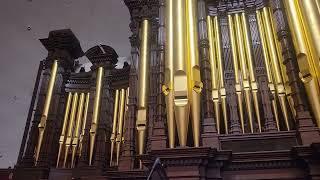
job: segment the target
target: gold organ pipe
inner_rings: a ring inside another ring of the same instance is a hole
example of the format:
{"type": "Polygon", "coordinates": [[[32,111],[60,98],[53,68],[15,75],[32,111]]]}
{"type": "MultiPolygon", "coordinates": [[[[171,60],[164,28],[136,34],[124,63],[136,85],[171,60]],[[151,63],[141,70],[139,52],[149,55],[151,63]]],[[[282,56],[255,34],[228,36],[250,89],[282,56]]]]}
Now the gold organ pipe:
{"type": "Polygon", "coordinates": [[[189,102],[187,68],[187,64],[186,60],[187,58],[186,53],[187,55],[186,48],[187,50],[186,41],[186,34],[187,36],[186,25],[185,13],[186,7],[186,0],[174,0],[173,2],[174,16],[175,18],[173,32],[174,30],[174,37],[173,46],[175,50],[174,56],[174,61],[173,65],[174,69],[173,73],[174,75],[174,107],[176,122],[179,128],[177,128],[180,145],[182,147],[186,146],[187,140],[187,134],[189,122],[189,113],[190,109],[189,102]]]}
{"type": "Polygon", "coordinates": [[[117,166],[119,162],[120,150],[120,146],[122,141],[123,133],[124,114],[124,110],[125,102],[126,91],[123,89],[121,89],[120,98],[120,103],[118,120],[119,122],[118,127],[117,138],[116,136],[117,150],[116,154],[117,156],[117,166]]]}
{"type": "Polygon", "coordinates": [[[87,117],[88,110],[90,97],[90,93],[86,93],[86,97],[84,111],[83,115],[82,130],[80,137],[79,155],[80,157],[81,155],[82,149],[82,145],[83,137],[85,133],[85,132],[87,117]]]}
{"type": "Polygon", "coordinates": [[[72,93],[70,92],[69,91],[68,95],[65,111],[64,119],[63,121],[63,125],[59,141],[59,147],[57,161],[56,166],[58,169],[61,153],[62,149],[64,141],[65,141],[65,133],[67,128],[69,117],[70,106],[72,98],[72,93]]]}
{"type": "MultiPolygon", "coordinates": [[[[279,97],[280,106],[282,110],[284,117],[286,127],[288,131],[290,130],[289,117],[289,113],[287,107],[287,100],[288,100],[286,95],[291,93],[290,92],[291,88],[288,89],[289,85],[288,86],[284,86],[287,84],[283,84],[283,87],[285,94],[278,93],[279,97]]],[[[271,22],[271,24],[270,22],[273,32],[274,39],[275,43],[275,46],[277,51],[278,59],[279,63],[282,77],[283,79],[283,83],[285,83],[285,80],[287,77],[286,73],[283,73],[283,68],[280,67],[282,67],[284,67],[283,62],[282,55],[279,44],[280,43],[278,40],[276,31],[274,26],[274,22],[272,20],[272,13],[270,8],[268,8],[269,15],[271,22]]]]}
{"type": "Polygon", "coordinates": [[[78,94],[76,91],[73,96],[71,112],[70,116],[69,125],[67,133],[67,136],[65,144],[65,155],[63,164],[63,168],[67,167],[66,166],[67,159],[70,146],[71,146],[72,135],[72,131],[73,129],[75,116],[78,102],[78,94]]]}
{"type": "Polygon", "coordinates": [[[104,68],[102,67],[98,67],[96,78],[96,89],[94,103],[93,110],[92,121],[90,131],[90,140],[89,159],[89,163],[90,167],[92,165],[93,151],[94,151],[95,139],[99,121],[100,102],[101,98],[101,92],[104,74],[104,68]]]}
{"type": "Polygon", "coordinates": [[[110,139],[111,143],[110,160],[110,166],[112,166],[113,158],[114,147],[116,138],[117,119],[118,113],[119,94],[119,90],[116,90],[114,102],[113,123],[112,129],[112,133],[110,139]]]}
{"type": "MultiPolygon", "coordinates": [[[[242,81],[245,94],[246,104],[247,109],[248,113],[249,122],[251,133],[255,132],[254,131],[253,126],[253,120],[251,104],[250,88],[249,79],[249,75],[247,71],[246,54],[245,47],[240,43],[244,42],[244,38],[243,40],[244,35],[241,25],[241,20],[239,14],[235,14],[234,18],[235,18],[236,33],[238,48],[239,51],[238,52],[240,63],[241,70],[242,74],[242,81]]],[[[244,122],[242,128],[244,129],[244,122]]]]}
{"type": "Polygon", "coordinates": [[[275,31],[273,30],[272,23],[270,16],[269,11],[267,7],[264,7],[262,11],[262,17],[264,20],[266,30],[268,50],[269,50],[272,64],[272,68],[274,72],[276,87],[278,94],[280,106],[283,113],[284,118],[287,129],[288,130],[290,130],[289,121],[289,116],[286,105],[285,89],[283,83],[280,66],[278,61],[279,59],[276,46],[276,40],[274,39],[274,35],[273,35],[275,31]]]}
{"type": "Polygon", "coordinates": [[[170,148],[174,148],[175,144],[175,139],[176,127],[174,117],[174,105],[173,84],[173,60],[174,62],[173,53],[174,48],[173,44],[174,38],[173,26],[174,28],[173,19],[174,15],[173,8],[173,0],[166,0],[166,14],[165,19],[166,23],[166,35],[165,56],[165,84],[163,87],[163,92],[165,95],[166,106],[167,112],[167,123],[168,127],[169,145],[170,148]]]}
{"type": "Polygon", "coordinates": [[[270,64],[270,60],[268,52],[267,45],[265,29],[263,21],[261,15],[260,11],[256,11],[257,16],[257,20],[262,44],[262,48],[264,57],[265,66],[268,80],[269,88],[273,96],[272,104],[272,108],[273,112],[275,118],[278,131],[280,131],[279,117],[277,108],[276,97],[275,86],[274,88],[273,79],[271,73],[270,64]]]}
{"type": "Polygon", "coordinates": [[[238,59],[237,54],[238,56],[236,42],[234,25],[232,16],[230,14],[228,15],[229,25],[230,37],[231,41],[232,49],[233,62],[235,75],[235,79],[236,83],[235,86],[238,100],[238,104],[240,119],[242,131],[244,134],[244,121],[243,106],[241,90],[240,78],[239,71],[240,71],[238,63],[238,59]]]}
{"type": "Polygon", "coordinates": [[[197,5],[197,0],[187,0],[186,2],[187,32],[188,57],[188,75],[189,83],[188,81],[190,98],[191,115],[193,131],[194,146],[199,148],[200,144],[200,100],[201,96],[200,95],[203,85],[201,81],[200,73],[199,58],[198,35],[198,29],[197,10],[198,6],[197,5]]]}
{"type": "Polygon", "coordinates": [[[77,118],[75,122],[76,124],[75,128],[73,132],[72,147],[72,151],[71,168],[75,167],[74,166],[74,161],[77,150],[78,145],[79,141],[79,136],[81,132],[79,131],[81,130],[80,128],[83,115],[83,109],[85,97],[85,94],[83,93],[81,93],[80,96],[78,108],[77,114],[77,118]]]}
{"type": "Polygon", "coordinates": [[[212,95],[214,106],[215,113],[215,117],[216,121],[218,134],[220,134],[220,118],[219,99],[219,85],[217,68],[216,51],[215,42],[214,37],[215,39],[214,27],[211,16],[207,16],[207,20],[208,36],[210,48],[209,49],[210,61],[211,69],[212,89],[212,95]]]}
{"type": "Polygon", "coordinates": [[[58,60],[54,60],[53,63],[51,70],[51,74],[49,82],[46,96],[43,110],[39,125],[38,124],[39,133],[38,142],[36,150],[36,156],[35,158],[36,162],[35,161],[36,165],[39,157],[39,155],[43,139],[45,127],[46,127],[46,123],[51,102],[53,91],[54,86],[56,78],[58,66],[58,60]]]}
{"type": "MultiPolygon", "coordinates": [[[[307,35],[311,34],[307,32],[308,27],[303,23],[307,22],[303,18],[302,12],[299,5],[299,1],[291,1],[285,0],[284,2],[289,21],[289,24],[293,39],[295,48],[296,50],[298,63],[300,71],[300,78],[304,84],[311,107],[315,118],[319,127],[320,127],[320,101],[319,96],[320,98],[319,87],[319,80],[317,77],[317,63],[319,63],[319,59],[316,54],[314,47],[315,47],[319,44],[312,44],[312,39],[307,35]]],[[[312,8],[308,10],[308,16],[313,17],[320,12],[312,12],[315,10],[313,6],[312,8]]],[[[315,22],[319,20],[313,19],[305,16],[307,20],[315,22]]],[[[307,2],[301,2],[301,4],[309,4],[313,2],[305,1],[307,2]]],[[[314,23],[313,26],[317,26],[314,23]]]]}
{"type": "Polygon", "coordinates": [[[145,141],[145,137],[147,121],[147,104],[148,100],[149,84],[148,85],[149,79],[148,80],[149,71],[150,49],[149,50],[150,27],[150,23],[148,19],[144,19],[142,22],[141,37],[141,56],[139,64],[138,89],[139,89],[138,94],[138,110],[137,115],[136,126],[138,133],[138,154],[140,155],[144,153],[145,141]]]}
{"type": "Polygon", "coordinates": [[[251,44],[249,36],[250,32],[249,33],[248,25],[246,17],[244,13],[241,13],[241,17],[243,30],[243,34],[245,42],[246,57],[249,71],[249,75],[251,83],[251,85],[253,100],[254,107],[257,120],[259,129],[259,132],[262,132],[261,122],[258,98],[258,84],[256,81],[255,73],[253,63],[251,48],[251,44]]]}
{"type": "Polygon", "coordinates": [[[213,23],[214,31],[214,35],[216,39],[215,43],[216,51],[216,57],[218,69],[219,79],[220,93],[221,103],[224,121],[225,127],[225,133],[228,134],[228,129],[227,112],[226,93],[224,82],[224,76],[222,59],[221,54],[221,45],[220,34],[220,30],[217,16],[214,16],[213,23]]]}
{"type": "Polygon", "coordinates": [[[304,16],[306,25],[305,29],[308,30],[308,34],[310,43],[314,46],[315,50],[315,61],[317,62],[317,66],[318,76],[320,76],[319,62],[320,60],[320,44],[319,46],[320,38],[320,1],[318,0],[302,0],[304,1],[299,1],[301,5],[301,9],[304,16]]]}

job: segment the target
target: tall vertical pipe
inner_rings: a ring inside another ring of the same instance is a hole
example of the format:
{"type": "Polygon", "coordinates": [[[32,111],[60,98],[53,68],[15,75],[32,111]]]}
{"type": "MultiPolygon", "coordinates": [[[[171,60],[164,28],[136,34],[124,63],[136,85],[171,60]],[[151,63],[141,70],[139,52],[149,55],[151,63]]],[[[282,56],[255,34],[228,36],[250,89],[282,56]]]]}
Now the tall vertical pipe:
{"type": "Polygon", "coordinates": [[[214,106],[215,112],[215,116],[217,127],[217,131],[219,135],[220,133],[220,116],[219,97],[219,74],[217,66],[217,60],[216,56],[217,50],[215,40],[216,39],[215,35],[214,28],[218,28],[214,26],[211,16],[207,16],[207,20],[208,36],[210,48],[209,49],[210,60],[211,70],[212,90],[212,95],[214,106]]]}
{"type": "Polygon", "coordinates": [[[86,93],[86,99],[84,111],[83,116],[82,127],[82,131],[80,137],[79,155],[80,156],[81,156],[82,148],[83,137],[85,133],[86,124],[87,118],[88,109],[89,107],[90,93],[86,93]]]}
{"type": "Polygon", "coordinates": [[[258,25],[261,39],[265,65],[268,80],[269,88],[273,96],[272,105],[273,113],[275,118],[278,131],[280,131],[279,116],[277,106],[275,87],[274,88],[273,80],[271,72],[270,63],[271,65],[270,57],[268,51],[268,47],[266,37],[267,39],[266,34],[263,19],[260,11],[258,10],[256,11],[257,17],[258,25]]]}
{"type": "Polygon", "coordinates": [[[276,87],[278,94],[280,106],[283,114],[287,130],[290,130],[289,120],[289,116],[286,105],[285,88],[284,90],[283,80],[281,74],[281,70],[279,64],[277,50],[273,33],[274,33],[273,27],[272,26],[272,22],[270,16],[269,11],[267,7],[264,7],[262,11],[262,17],[265,24],[267,38],[267,43],[268,49],[270,53],[270,56],[272,64],[272,68],[274,72],[274,76],[276,87]]]}
{"type": "Polygon", "coordinates": [[[141,28],[141,46],[140,59],[139,66],[138,87],[138,103],[137,101],[138,110],[137,115],[136,126],[138,133],[138,154],[140,155],[144,153],[145,141],[145,137],[147,121],[147,105],[149,93],[149,81],[148,77],[149,73],[150,55],[150,23],[148,19],[143,19],[141,28]]]}
{"type": "Polygon", "coordinates": [[[173,71],[174,77],[174,107],[176,122],[179,128],[177,128],[180,145],[182,147],[186,146],[187,140],[187,134],[189,122],[189,113],[190,109],[189,105],[188,82],[187,62],[186,59],[187,58],[186,45],[186,21],[185,17],[186,1],[184,0],[174,0],[173,2],[174,16],[175,18],[173,32],[174,30],[174,43],[173,41],[175,51],[174,56],[174,64],[173,62],[174,69],[174,73],[173,71]]]}
{"type": "Polygon", "coordinates": [[[95,97],[94,102],[92,119],[90,131],[90,140],[89,159],[89,165],[91,166],[92,164],[92,160],[95,142],[96,133],[98,128],[99,118],[100,106],[101,94],[101,90],[103,85],[104,69],[103,67],[98,67],[96,78],[96,86],[95,97]]]}
{"type": "Polygon", "coordinates": [[[229,27],[232,50],[233,62],[234,67],[235,79],[236,85],[235,83],[236,92],[238,100],[238,104],[240,119],[242,131],[243,133],[245,132],[244,125],[244,118],[243,107],[242,94],[242,90],[240,82],[240,78],[239,71],[240,71],[238,61],[238,56],[236,43],[235,30],[233,19],[231,15],[229,13],[228,17],[229,27]]]}
{"type": "Polygon", "coordinates": [[[115,94],[114,103],[113,121],[112,128],[112,133],[110,139],[111,143],[110,156],[110,166],[112,166],[113,158],[114,147],[116,138],[117,123],[118,117],[118,111],[119,95],[119,90],[117,89],[115,94]]]}
{"type": "Polygon", "coordinates": [[[241,18],[243,31],[243,35],[245,44],[246,58],[249,71],[249,75],[251,84],[251,88],[252,92],[253,100],[254,107],[257,120],[259,131],[260,132],[262,131],[260,114],[258,98],[258,84],[256,80],[255,73],[252,56],[250,36],[249,34],[250,34],[248,27],[248,25],[245,13],[241,13],[241,18]]]}
{"type": "Polygon", "coordinates": [[[120,146],[122,141],[123,133],[124,114],[125,100],[126,93],[125,89],[121,89],[120,94],[120,96],[119,101],[120,101],[118,121],[119,121],[118,126],[118,128],[116,140],[117,146],[116,156],[117,164],[116,162],[117,166],[119,162],[120,150],[120,146]]]}
{"type": "Polygon", "coordinates": [[[62,150],[63,145],[65,140],[65,133],[67,128],[69,117],[70,106],[72,98],[72,93],[70,92],[69,91],[68,95],[65,111],[64,119],[63,121],[63,125],[59,141],[59,147],[57,160],[56,165],[57,168],[59,165],[60,158],[62,150]]]}
{"type": "MultiPolygon", "coordinates": [[[[319,46],[320,38],[320,1],[318,0],[302,0],[300,1],[299,1],[301,5],[301,9],[305,19],[306,27],[307,30],[310,38],[310,42],[313,44],[316,51],[316,58],[319,64],[320,58],[320,44],[319,46]]],[[[320,74],[320,72],[317,73],[320,74]]]]}
{"type": "Polygon", "coordinates": [[[242,30],[240,15],[239,14],[235,14],[234,18],[235,20],[236,31],[237,43],[239,51],[238,52],[240,64],[240,68],[242,73],[242,80],[246,103],[247,111],[249,122],[251,132],[252,134],[254,130],[253,127],[253,120],[251,103],[251,99],[250,92],[251,90],[249,82],[249,76],[248,69],[246,61],[246,54],[245,47],[240,43],[243,42],[244,42],[244,34],[242,30]]]}
{"type": "Polygon", "coordinates": [[[80,133],[80,128],[83,115],[83,109],[85,97],[85,94],[83,93],[81,93],[80,96],[78,108],[77,113],[77,117],[75,122],[76,124],[75,128],[73,132],[72,147],[72,153],[71,164],[71,168],[75,167],[74,166],[74,161],[77,150],[78,145],[79,141],[79,136],[81,132],[80,133]]]}
{"type": "Polygon", "coordinates": [[[52,66],[50,79],[49,81],[48,88],[46,96],[43,110],[40,122],[38,126],[39,130],[39,135],[37,147],[36,152],[36,159],[35,157],[36,163],[37,163],[39,156],[43,139],[45,127],[46,127],[46,123],[48,116],[50,106],[53,92],[53,90],[56,78],[58,66],[58,60],[54,60],[52,66]]]}
{"type": "Polygon", "coordinates": [[[221,98],[221,103],[223,115],[224,122],[225,128],[225,133],[228,134],[228,125],[227,112],[226,93],[224,82],[224,72],[222,59],[221,52],[221,48],[220,29],[219,25],[218,18],[216,15],[213,20],[214,34],[214,35],[216,39],[215,43],[216,51],[216,57],[218,69],[219,79],[220,94],[221,98]]]}
{"type": "Polygon", "coordinates": [[[187,0],[186,3],[187,31],[188,59],[188,75],[189,83],[188,81],[189,88],[191,113],[193,132],[194,146],[199,148],[200,144],[200,93],[202,89],[203,85],[201,81],[200,73],[199,58],[198,36],[197,15],[197,0],[187,0]]]}
{"type": "Polygon", "coordinates": [[[71,112],[70,117],[69,124],[68,128],[66,141],[65,144],[65,155],[63,165],[64,169],[66,167],[67,157],[68,157],[69,149],[71,145],[72,137],[72,132],[74,125],[74,121],[76,113],[77,106],[78,102],[78,94],[76,91],[73,96],[71,112]]]}
{"type": "MultiPolygon", "coordinates": [[[[300,7],[298,1],[291,1],[285,0],[284,3],[288,17],[289,25],[292,35],[295,48],[297,54],[297,58],[302,81],[306,89],[307,95],[315,118],[319,128],[320,126],[320,98],[319,80],[317,77],[317,65],[319,65],[319,56],[316,55],[315,48],[318,44],[314,44],[312,39],[309,35],[310,28],[306,26],[308,22],[304,21],[303,16],[311,22],[311,18],[306,17],[311,14],[311,17],[320,12],[312,12],[306,16],[302,15],[300,7]]],[[[307,1],[305,2],[301,2],[301,4],[308,4],[311,2],[307,1]]],[[[315,9],[313,8],[309,11],[314,11],[315,9]]],[[[312,19],[315,22],[319,20],[312,19]]],[[[312,24],[313,26],[317,26],[317,24],[312,24]]],[[[320,23],[318,27],[320,29],[320,23]]],[[[318,28],[316,27],[310,27],[313,28],[318,28]]]]}
{"type": "Polygon", "coordinates": [[[173,41],[174,43],[174,25],[173,18],[174,20],[173,1],[175,0],[166,0],[166,13],[165,20],[166,34],[165,55],[165,84],[163,87],[163,91],[165,95],[166,106],[167,114],[167,121],[169,141],[169,146],[170,148],[174,148],[175,144],[175,137],[176,127],[174,119],[174,104],[173,83],[173,65],[174,59],[173,55],[174,47],[173,41]]]}

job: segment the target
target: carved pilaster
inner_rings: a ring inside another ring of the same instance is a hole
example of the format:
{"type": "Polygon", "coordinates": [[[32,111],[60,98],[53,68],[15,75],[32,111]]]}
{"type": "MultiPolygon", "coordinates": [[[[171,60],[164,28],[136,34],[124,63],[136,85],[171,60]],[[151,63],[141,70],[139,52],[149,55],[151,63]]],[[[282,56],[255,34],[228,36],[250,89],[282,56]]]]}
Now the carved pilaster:
{"type": "Polygon", "coordinates": [[[202,132],[201,137],[203,146],[212,147],[219,147],[217,135],[216,125],[214,119],[213,108],[211,80],[211,68],[209,56],[209,44],[207,28],[206,20],[207,12],[206,2],[203,0],[198,0],[198,13],[199,43],[201,75],[201,80],[203,84],[202,95],[202,112],[203,118],[202,125],[202,132]]]}
{"type": "Polygon", "coordinates": [[[154,95],[154,104],[155,102],[153,121],[152,132],[150,137],[151,143],[151,150],[158,149],[162,149],[166,148],[166,140],[167,140],[165,128],[165,105],[164,96],[162,92],[162,86],[164,82],[164,46],[165,36],[164,38],[165,30],[164,23],[165,19],[164,15],[165,11],[165,5],[164,0],[160,0],[158,8],[159,15],[159,21],[156,22],[156,29],[155,33],[156,39],[154,49],[155,47],[155,60],[156,60],[154,68],[154,80],[153,84],[154,92],[153,97],[154,95]]]}
{"type": "Polygon", "coordinates": [[[136,94],[137,90],[136,87],[137,83],[137,79],[136,64],[138,60],[138,54],[139,40],[138,36],[139,26],[137,18],[139,11],[133,9],[133,13],[131,14],[132,20],[130,24],[130,28],[132,32],[132,36],[130,37],[131,49],[131,65],[129,79],[129,86],[130,90],[129,94],[128,113],[124,129],[125,132],[124,137],[125,140],[123,145],[118,168],[121,170],[129,170],[134,168],[135,152],[135,138],[136,130],[135,126],[137,105],[137,99],[136,94]]]}
{"type": "Polygon", "coordinates": [[[278,40],[280,41],[281,45],[283,59],[283,63],[286,67],[286,72],[288,76],[290,85],[292,90],[292,97],[294,102],[294,106],[296,113],[296,118],[297,130],[299,135],[300,143],[304,145],[308,145],[315,142],[320,142],[320,137],[318,128],[316,128],[312,120],[311,114],[308,108],[307,98],[304,88],[303,84],[299,77],[299,69],[297,59],[289,29],[288,23],[285,14],[283,5],[281,0],[271,0],[270,3],[273,13],[273,18],[275,22],[275,26],[277,34],[278,40]]]}

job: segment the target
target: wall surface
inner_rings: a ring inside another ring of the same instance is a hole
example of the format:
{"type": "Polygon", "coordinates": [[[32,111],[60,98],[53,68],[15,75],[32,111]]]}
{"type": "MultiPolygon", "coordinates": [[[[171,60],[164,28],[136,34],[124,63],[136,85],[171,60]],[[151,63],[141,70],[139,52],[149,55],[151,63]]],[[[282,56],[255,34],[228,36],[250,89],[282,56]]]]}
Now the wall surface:
{"type": "MultiPolygon", "coordinates": [[[[53,30],[67,28],[71,28],[79,40],[84,51],[98,44],[104,44],[112,46],[117,52],[121,59],[126,59],[130,54],[129,36],[130,36],[129,24],[130,16],[128,11],[122,0],[1,0],[0,11],[0,83],[0,168],[6,168],[15,164],[18,154],[31,97],[39,61],[46,57],[47,52],[38,39],[48,37],[48,31],[53,30]]],[[[85,58],[81,58],[79,63],[85,63],[89,61],[85,58]]]]}

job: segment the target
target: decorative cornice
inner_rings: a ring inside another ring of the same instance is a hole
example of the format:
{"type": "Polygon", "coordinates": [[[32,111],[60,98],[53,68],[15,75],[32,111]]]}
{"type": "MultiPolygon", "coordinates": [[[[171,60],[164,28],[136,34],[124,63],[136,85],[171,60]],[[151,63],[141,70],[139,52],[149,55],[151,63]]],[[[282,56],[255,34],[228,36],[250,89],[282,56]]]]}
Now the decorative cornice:
{"type": "Polygon", "coordinates": [[[85,54],[90,61],[93,65],[93,68],[100,66],[108,67],[113,68],[118,61],[118,55],[115,50],[111,47],[106,45],[99,45],[93,47],[88,50],[87,50],[85,54]]]}

